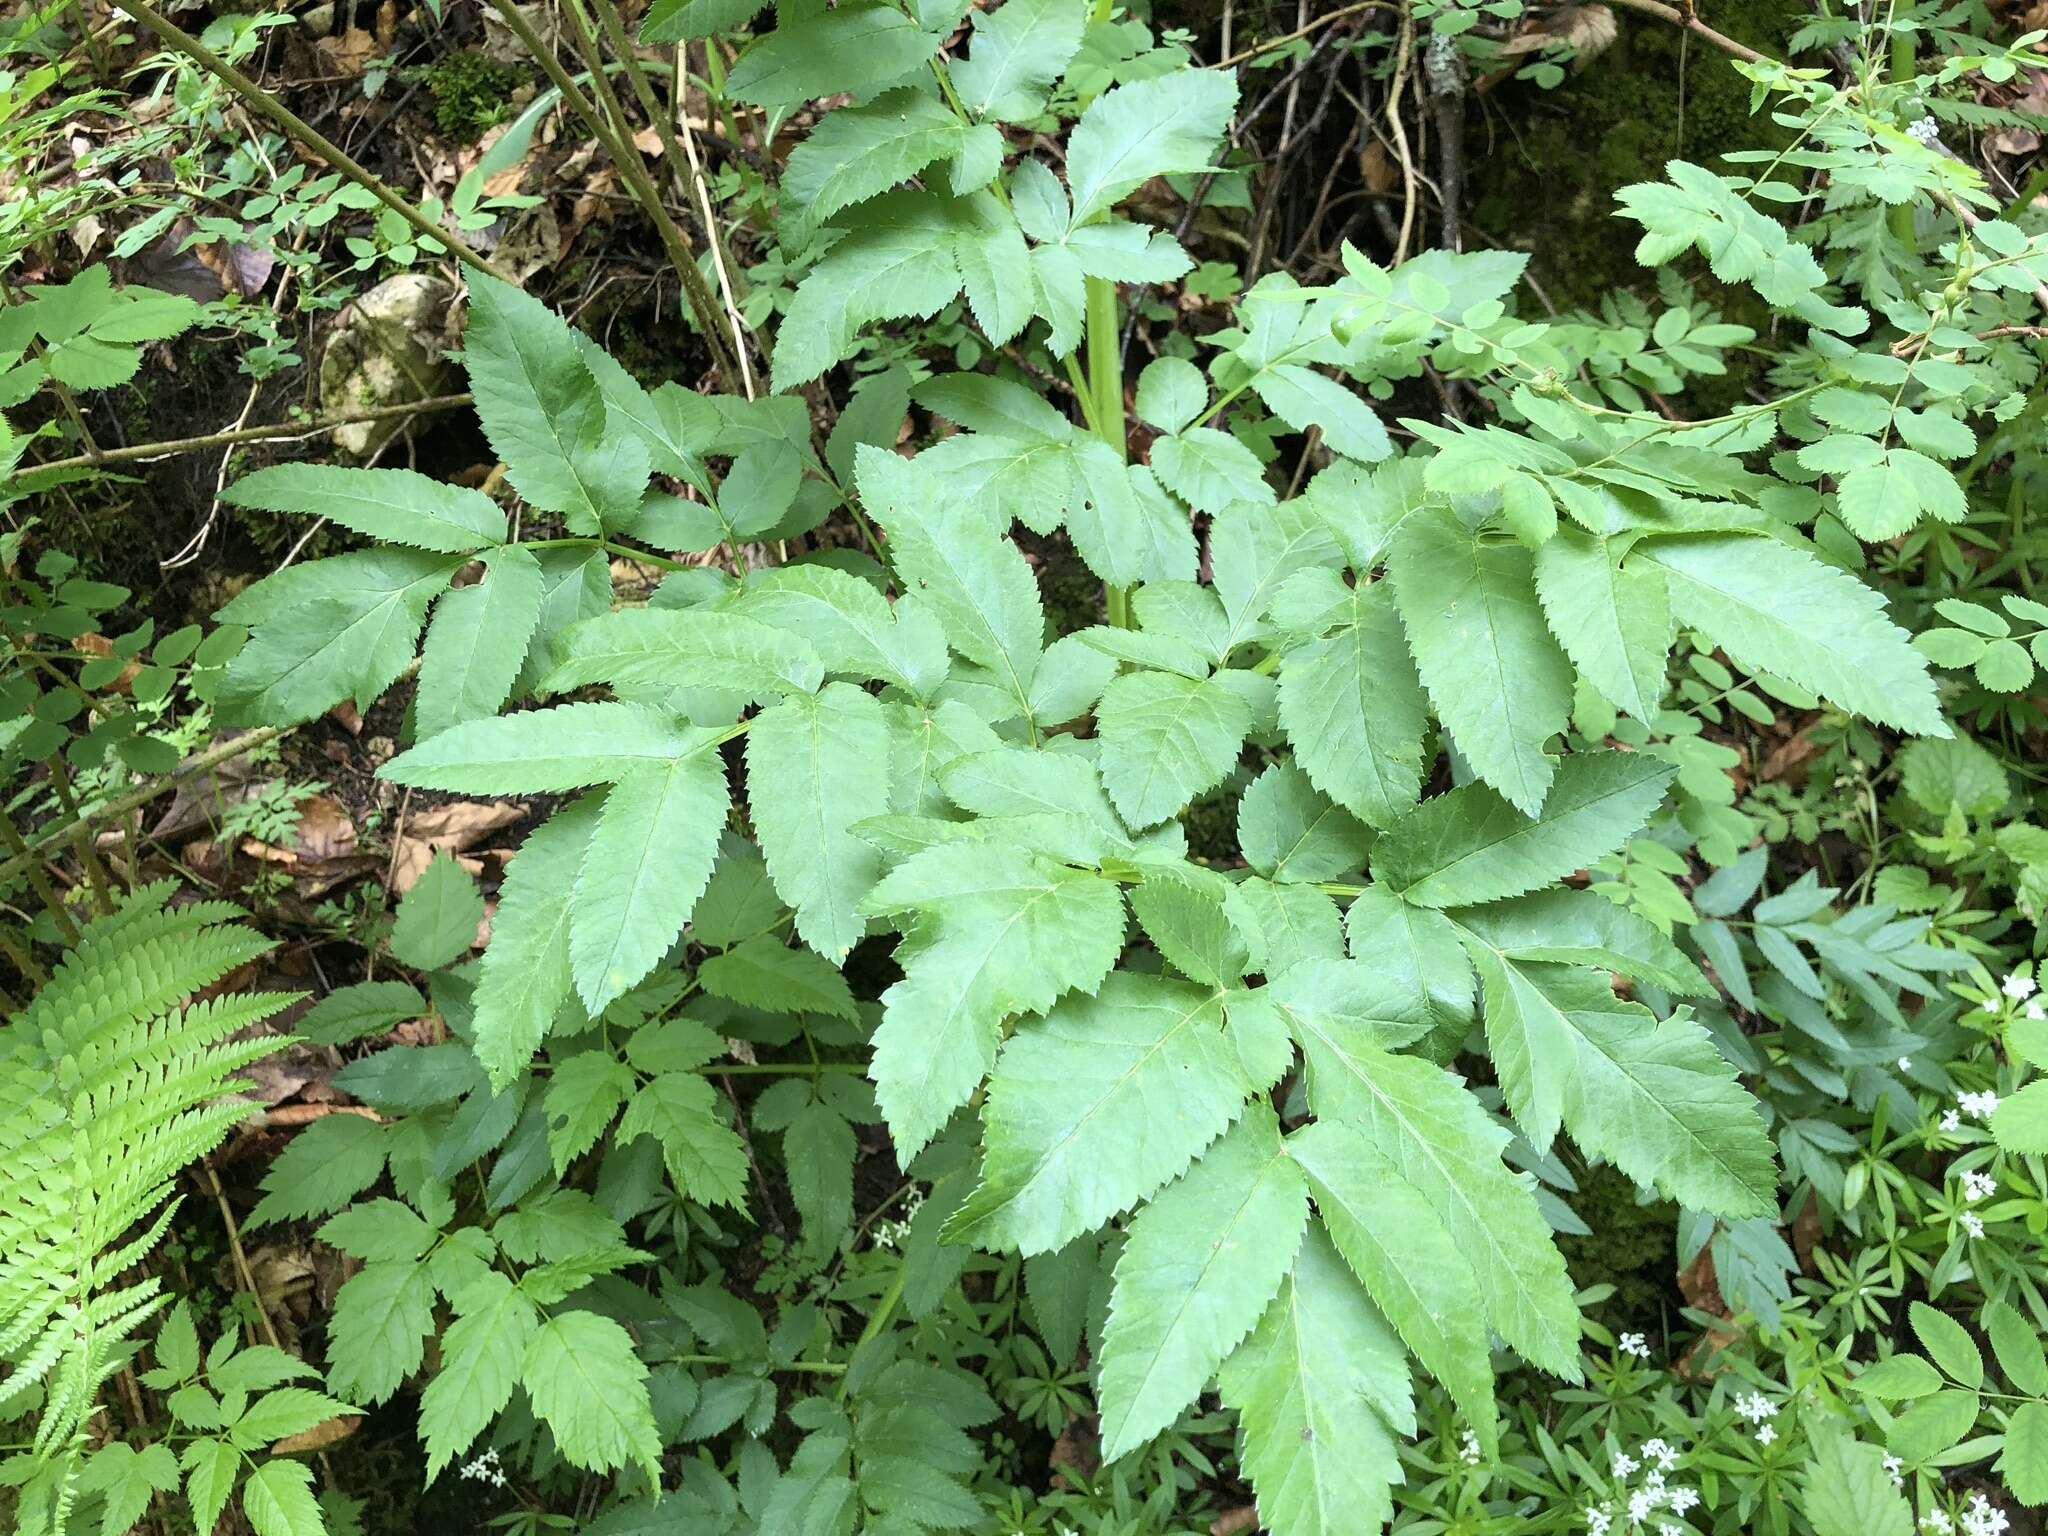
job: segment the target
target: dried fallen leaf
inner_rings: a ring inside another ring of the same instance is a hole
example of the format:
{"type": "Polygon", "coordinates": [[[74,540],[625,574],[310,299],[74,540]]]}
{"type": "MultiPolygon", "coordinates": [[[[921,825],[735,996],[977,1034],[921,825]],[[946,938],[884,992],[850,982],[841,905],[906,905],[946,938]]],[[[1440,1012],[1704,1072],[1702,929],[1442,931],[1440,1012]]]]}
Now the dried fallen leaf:
{"type": "Polygon", "coordinates": [[[308,1430],[279,1440],[270,1447],[272,1454],[282,1455],[320,1450],[349,1438],[358,1430],[363,1422],[361,1414],[330,1418],[308,1430]]]}

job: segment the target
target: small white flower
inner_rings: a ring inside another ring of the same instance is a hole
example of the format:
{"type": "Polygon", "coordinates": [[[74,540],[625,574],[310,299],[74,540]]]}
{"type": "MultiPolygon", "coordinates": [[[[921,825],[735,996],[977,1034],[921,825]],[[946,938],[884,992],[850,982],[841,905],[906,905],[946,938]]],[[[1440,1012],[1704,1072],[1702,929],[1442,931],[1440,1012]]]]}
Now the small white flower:
{"type": "Polygon", "coordinates": [[[2028,1002],[2024,1010],[2024,1017],[2030,1022],[2041,1022],[2048,1019],[2048,1010],[2044,1010],[2042,1000],[2036,999],[2028,1002]]]}
{"type": "Polygon", "coordinates": [[[1981,1217],[1972,1212],[1963,1212],[1960,1217],[1961,1224],[1972,1239],[1981,1239],[1985,1232],[1985,1225],[1981,1217]]]}
{"type": "Polygon", "coordinates": [[[1624,1479],[1633,1475],[1639,1466],[1638,1461],[1616,1447],[1613,1453],[1613,1474],[1618,1479],[1624,1479]]]}
{"type": "Polygon", "coordinates": [[[1755,1432],[1755,1437],[1760,1445],[1768,1446],[1773,1443],[1776,1437],[1776,1431],[1772,1425],[1766,1423],[1759,1426],[1755,1432]]]}
{"type": "Polygon", "coordinates": [[[1960,1177],[1963,1184],[1966,1198],[1973,1203],[1986,1199],[1996,1192],[1998,1186],[1996,1178],[1989,1174],[1973,1170],[1963,1171],[1960,1177]]]}
{"type": "Polygon", "coordinates": [[[1632,1524],[1641,1524],[1658,1505],[1661,1500],[1655,1490],[1641,1489],[1631,1494],[1628,1503],[1628,1517],[1632,1524]]]}
{"type": "Polygon", "coordinates": [[[1644,1458],[1655,1462],[1661,1471],[1670,1471],[1675,1465],[1678,1458],[1678,1452],[1662,1438],[1653,1438],[1645,1443],[1641,1450],[1644,1458]]]}
{"type": "Polygon", "coordinates": [[[2001,991],[2006,997],[2019,1002],[2023,1002],[2030,998],[2037,990],[2037,983],[2030,977],[2018,971],[2006,976],[2001,985],[2001,991]]]}
{"type": "Polygon", "coordinates": [[[1774,1416],[1779,1408],[1760,1393],[1754,1392],[1737,1399],[1732,1407],[1736,1416],[1746,1422],[1760,1424],[1774,1416]]]}
{"type": "Polygon", "coordinates": [[[1920,1528],[1931,1533],[1935,1536],[1951,1536],[1955,1528],[1950,1517],[1943,1511],[1935,1509],[1922,1516],[1919,1522],[1920,1528]]]}
{"type": "Polygon", "coordinates": [[[1475,1467],[1482,1462],[1482,1449],[1475,1431],[1468,1427],[1463,1430],[1460,1453],[1460,1459],[1465,1465],[1475,1467]]]}
{"type": "Polygon", "coordinates": [[[1904,1483],[1903,1472],[1903,1459],[1895,1455],[1886,1455],[1883,1460],[1884,1469],[1896,1488],[1903,1488],[1904,1483]]]}
{"type": "Polygon", "coordinates": [[[1961,1529],[1964,1536],[2003,1536],[2010,1526],[2009,1518],[2001,1511],[1992,1506],[1985,1495],[1980,1492],[1972,1494],[1970,1504],[1961,1515],[1961,1529]]]}
{"type": "Polygon", "coordinates": [[[1962,1113],[1973,1119],[1988,1121],[1998,1108],[1999,1098],[1995,1092],[1987,1090],[1976,1093],[1965,1093],[1959,1096],[1958,1104],[1962,1113]]]}
{"type": "Polygon", "coordinates": [[[1909,137],[1924,145],[1932,145],[1938,141],[1940,133],[1939,124],[1931,115],[1925,115],[1908,126],[1906,130],[1909,137]]]}
{"type": "Polygon", "coordinates": [[[1670,1522],[1660,1522],[1658,1529],[1659,1536],[1685,1536],[1682,1528],[1670,1522]]]}
{"type": "Polygon", "coordinates": [[[1700,1495],[1696,1490],[1684,1487],[1671,1489],[1668,1495],[1668,1505],[1674,1515],[1683,1516],[1700,1502],[1700,1495]]]}
{"type": "Polygon", "coordinates": [[[1587,1510],[1587,1517],[1589,1536],[1606,1536],[1612,1522],[1612,1515],[1600,1507],[1587,1510]]]}
{"type": "Polygon", "coordinates": [[[1619,1337],[1617,1347],[1621,1353],[1645,1360],[1650,1358],[1650,1352],[1644,1336],[1641,1332],[1624,1332],[1619,1337]]]}
{"type": "Polygon", "coordinates": [[[1988,998],[1982,1003],[1981,1011],[1987,1014],[1996,1015],[2000,1010],[1999,1006],[1995,999],[1988,998]]]}
{"type": "Polygon", "coordinates": [[[1960,1120],[1960,1113],[1956,1110],[1952,1109],[1944,1112],[1939,1121],[1939,1130],[1944,1133],[1953,1134],[1959,1132],[1961,1127],[1960,1120]]]}
{"type": "Polygon", "coordinates": [[[499,1488],[507,1487],[507,1483],[501,1471],[499,1454],[495,1448],[488,1448],[461,1468],[459,1473],[463,1478],[486,1482],[499,1488]]]}
{"type": "Polygon", "coordinates": [[[1897,1065],[1900,1071],[1907,1072],[1912,1069],[1912,1062],[1910,1057],[1906,1056],[1902,1056],[1897,1060],[1897,1065]]]}

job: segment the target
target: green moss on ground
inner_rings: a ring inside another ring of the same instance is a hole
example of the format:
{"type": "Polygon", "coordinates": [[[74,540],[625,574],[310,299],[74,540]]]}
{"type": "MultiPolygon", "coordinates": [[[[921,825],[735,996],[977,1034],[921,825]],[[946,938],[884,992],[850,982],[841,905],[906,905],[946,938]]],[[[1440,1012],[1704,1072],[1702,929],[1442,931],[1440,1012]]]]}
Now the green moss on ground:
{"type": "Polygon", "coordinates": [[[464,50],[426,67],[421,78],[434,102],[435,123],[442,133],[463,143],[475,142],[485,131],[510,116],[513,95],[528,78],[523,70],[497,62],[476,50],[464,50]]]}
{"type": "MultiPolygon", "coordinates": [[[[1726,151],[1781,146],[1785,132],[1750,110],[1751,84],[1733,69],[1730,57],[1673,26],[1623,11],[1616,41],[1555,90],[1545,91],[1528,82],[1509,82],[1490,95],[1466,133],[1472,221],[1480,231],[1532,253],[1532,272],[1559,310],[1592,306],[1615,287],[1650,290],[1651,276],[1632,256],[1640,226],[1614,217],[1614,194],[1625,185],[1659,177],[1664,162],[1677,157],[1712,168],[1726,151]]],[[[1698,9],[1702,21],[1737,40],[1782,57],[1788,37],[1811,16],[1802,0],[1705,0],[1698,9]]]]}
{"type": "Polygon", "coordinates": [[[1591,1311],[1602,1323],[1614,1329],[1650,1327],[1680,1302],[1676,1286],[1677,1207],[1667,1202],[1638,1204],[1634,1183],[1611,1167],[1601,1166],[1581,1176],[1579,1191],[1568,1202],[1591,1231],[1586,1237],[1559,1233],[1558,1240],[1575,1286],[1582,1288],[1604,1283],[1615,1286],[1614,1294],[1591,1311]]]}

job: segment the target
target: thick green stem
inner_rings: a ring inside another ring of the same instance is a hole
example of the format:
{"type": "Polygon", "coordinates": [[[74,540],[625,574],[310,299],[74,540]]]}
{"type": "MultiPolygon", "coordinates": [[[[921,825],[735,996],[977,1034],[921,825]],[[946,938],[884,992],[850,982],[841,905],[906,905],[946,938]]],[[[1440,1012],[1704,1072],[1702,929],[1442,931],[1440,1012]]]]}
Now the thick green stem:
{"type": "MultiPolygon", "coordinates": [[[[1910,31],[1901,30],[1892,32],[1890,70],[1893,83],[1907,84],[1914,78],[1916,67],[1916,35],[1910,31]]],[[[1889,208],[1887,216],[1890,232],[1910,251],[1916,250],[1915,201],[1910,200],[1889,208]]]]}
{"type": "MultiPolygon", "coordinates": [[[[1086,280],[1087,393],[1092,403],[1091,422],[1094,432],[1124,461],[1127,450],[1117,288],[1113,282],[1092,276],[1086,280]]],[[[1117,628],[1131,628],[1128,594],[1122,587],[1105,586],[1107,622],[1117,628]]]]}

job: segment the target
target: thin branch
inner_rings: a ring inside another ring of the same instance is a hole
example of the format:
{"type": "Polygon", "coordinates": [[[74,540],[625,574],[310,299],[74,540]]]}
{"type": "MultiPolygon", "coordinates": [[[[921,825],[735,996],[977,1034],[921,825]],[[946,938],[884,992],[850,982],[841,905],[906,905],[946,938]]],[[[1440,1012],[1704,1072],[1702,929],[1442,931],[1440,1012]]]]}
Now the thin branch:
{"type": "Polygon", "coordinates": [[[1234,68],[1252,59],[1277,50],[1351,16],[1374,10],[1402,11],[1403,6],[1391,0],[1362,0],[1321,16],[1291,32],[1255,45],[1208,67],[1219,69],[1234,68]]]}
{"type": "Polygon", "coordinates": [[[1657,0],[1614,0],[1615,4],[1661,19],[1679,27],[1737,58],[1753,63],[1777,62],[1768,55],[1759,52],[1707,26],[1696,17],[1657,0]]]}
{"type": "Polygon", "coordinates": [[[146,0],[118,0],[120,7],[173,48],[218,78],[255,110],[262,114],[336,171],[367,190],[417,232],[461,260],[516,283],[517,279],[469,246],[460,236],[433,223],[416,207],[250,79],[155,10],[146,0]]]}
{"type": "Polygon", "coordinates": [[[406,403],[393,404],[305,423],[241,428],[201,436],[133,445],[21,467],[16,472],[17,479],[58,471],[136,462],[243,443],[301,440],[349,426],[393,417],[458,409],[473,404],[473,396],[466,392],[406,403]]]}

